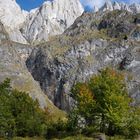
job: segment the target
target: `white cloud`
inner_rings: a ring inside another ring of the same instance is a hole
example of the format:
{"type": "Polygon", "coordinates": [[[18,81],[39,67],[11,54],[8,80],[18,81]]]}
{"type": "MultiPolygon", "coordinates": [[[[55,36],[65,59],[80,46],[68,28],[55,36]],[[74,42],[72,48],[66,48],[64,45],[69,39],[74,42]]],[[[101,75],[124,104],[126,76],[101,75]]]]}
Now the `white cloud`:
{"type": "Polygon", "coordinates": [[[89,6],[91,8],[95,7],[93,6],[101,7],[105,2],[105,0],[81,0],[81,2],[83,5],[84,6],[89,6]]]}

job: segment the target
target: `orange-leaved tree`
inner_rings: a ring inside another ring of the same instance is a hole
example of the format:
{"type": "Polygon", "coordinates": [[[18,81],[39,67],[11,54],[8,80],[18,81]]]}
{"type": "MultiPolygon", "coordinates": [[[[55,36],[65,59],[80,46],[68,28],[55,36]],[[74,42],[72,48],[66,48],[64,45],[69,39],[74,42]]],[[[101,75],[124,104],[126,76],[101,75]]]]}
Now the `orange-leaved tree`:
{"type": "MultiPolygon", "coordinates": [[[[93,76],[88,82],[76,84],[72,89],[72,97],[74,98],[75,102],[75,107],[74,109],[77,116],[79,117],[79,116],[85,120],[85,126],[93,126],[95,127],[97,131],[103,132],[109,135],[120,134],[122,134],[129,131],[130,129],[128,128],[133,128],[134,125],[137,130],[137,132],[140,130],[139,123],[140,122],[138,118],[140,117],[139,113],[137,113],[139,109],[137,107],[133,107],[131,104],[133,100],[128,96],[128,93],[125,80],[125,75],[120,72],[115,70],[111,68],[107,68],[103,70],[102,70],[96,75],[93,76]],[[135,120],[130,116],[134,117],[134,113],[135,114],[135,120]],[[137,124],[137,127],[136,126],[135,124],[137,124]],[[137,120],[137,123],[135,121],[137,120]]],[[[136,130],[133,134],[135,134],[136,130]]]]}

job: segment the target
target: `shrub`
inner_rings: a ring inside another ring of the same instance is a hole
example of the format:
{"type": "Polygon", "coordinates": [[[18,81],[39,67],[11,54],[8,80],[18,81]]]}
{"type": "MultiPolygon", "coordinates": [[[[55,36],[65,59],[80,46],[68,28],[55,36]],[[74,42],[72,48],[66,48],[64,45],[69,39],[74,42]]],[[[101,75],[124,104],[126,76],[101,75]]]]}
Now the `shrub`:
{"type": "Polygon", "coordinates": [[[2,83],[0,85],[0,137],[11,137],[15,135],[20,136],[37,136],[42,134],[46,123],[45,121],[45,119],[46,121],[44,112],[40,109],[38,102],[33,100],[32,99],[27,93],[18,91],[11,88],[10,85],[10,81],[11,80],[7,79],[2,83]]]}
{"type": "MultiPolygon", "coordinates": [[[[85,123],[85,128],[95,128],[95,131],[98,131],[102,133],[106,133],[108,135],[117,135],[119,134],[128,136],[129,135],[134,136],[139,134],[140,132],[140,112],[138,107],[135,107],[131,105],[132,101],[133,101],[128,95],[127,89],[125,81],[125,76],[121,73],[117,71],[113,70],[115,69],[106,68],[105,70],[101,70],[99,74],[92,77],[88,82],[84,83],[79,83],[75,85],[72,89],[72,97],[74,98],[75,102],[75,106],[74,110],[77,110],[71,115],[81,117],[85,120],[86,124],[85,123]]],[[[91,129],[87,129],[86,132],[87,130],[90,134],[91,129]]],[[[76,128],[78,122],[74,122],[73,124],[76,124],[76,128]]]]}
{"type": "Polygon", "coordinates": [[[67,134],[67,125],[64,121],[60,120],[56,121],[58,122],[51,122],[51,123],[47,125],[47,129],[46,136],[44,136],[48,139],[54,138],[58,138],[61,137],[61,138],[66,136],[67,134]]]}

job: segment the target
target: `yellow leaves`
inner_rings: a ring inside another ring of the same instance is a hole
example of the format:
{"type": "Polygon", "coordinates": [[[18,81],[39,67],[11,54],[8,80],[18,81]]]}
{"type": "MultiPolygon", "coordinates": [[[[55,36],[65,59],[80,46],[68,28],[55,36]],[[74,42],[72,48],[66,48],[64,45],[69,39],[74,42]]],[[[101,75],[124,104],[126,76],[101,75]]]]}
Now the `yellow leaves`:
{"type": "Polygon", "coordinates": [[[117,130],[120,129],[120,131],[129,126],[127,125],[130,124],[130,127],[126,129],[128,129],[135,128],[140,130],[140,125],[137,125],[138,122],[140,122],[140,108],[136,109],[132,106],[129,105],[132,103],[132,97],[131,99],[128,95],[127,90],[125,82],[125,76],[124,74],[120,72],[110,68],[106,68],[105,70],[101,70],[99,74],[92,77],[89,81],[89,82],[82,83],[78,83],[74,88],[73,93],[75,97],[77,108],[77,113],[83,117],[89,124],[87,125],[91,125],[91,121],[93,124],[97,124],[101,131],[110,133],[111,131],[115,131],[112,133],[118,133],[117,130]],[[111,127],[114,130],[110,130],[110,125],[111,127]],[[129,116],[134,116],[132,117],[129,116]]]}
{"type": "Polygon", "coordinates": [[[82,99],[84,100],[80,102],[83,102],[88,103],[92,101],[93,99],[93,95],[89,88],[86,84],[83,84],[80,88],[80,90],[79,95],[78,95],[80,99],[82,99]]]}
{"type": "Polygon", "coordinates": [[[92,111],[93,113],[93,111],[95,107],[95,103],[94,96],[88,85],[89,84],[83,83],[79,83],[76,85],[75,86],[72,91],[73,91],[74,99],[75,99],[77,104],[76,104],[77,106],[78,112],[81,112],[79,113],[87,117],[88,115],[89,117],[92,111]]]}

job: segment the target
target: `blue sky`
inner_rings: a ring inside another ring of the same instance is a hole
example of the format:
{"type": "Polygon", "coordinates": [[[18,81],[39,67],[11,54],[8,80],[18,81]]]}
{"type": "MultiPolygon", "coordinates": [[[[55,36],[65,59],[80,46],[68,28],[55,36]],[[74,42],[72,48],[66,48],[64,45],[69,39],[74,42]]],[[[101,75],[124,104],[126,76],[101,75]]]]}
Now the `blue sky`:
{"type": "MultiPolygon", "coordinates": [[[[23,8],[21,9],[24,9],[28,11],[41,5],[45,0],[16,0],[18,4],[23,8]]],[[[107,0],[80,0],[84,7],[93,8],[93,5],[96,5],[100,7],[102,4],[103,6],[103,3],[107,0]]],[[[120,2],[124,1],[122,2],[132,3],[137,2],[135,3],[140,2],[140,0],[115,0],[120,2]]]]}
{"type": "Polygon", "coordinates": [[[41,5],[44,1],[45,0],[16,0],[16,2],[20,5],[22,9],[24,9],[28,11],[41,5]]]}

